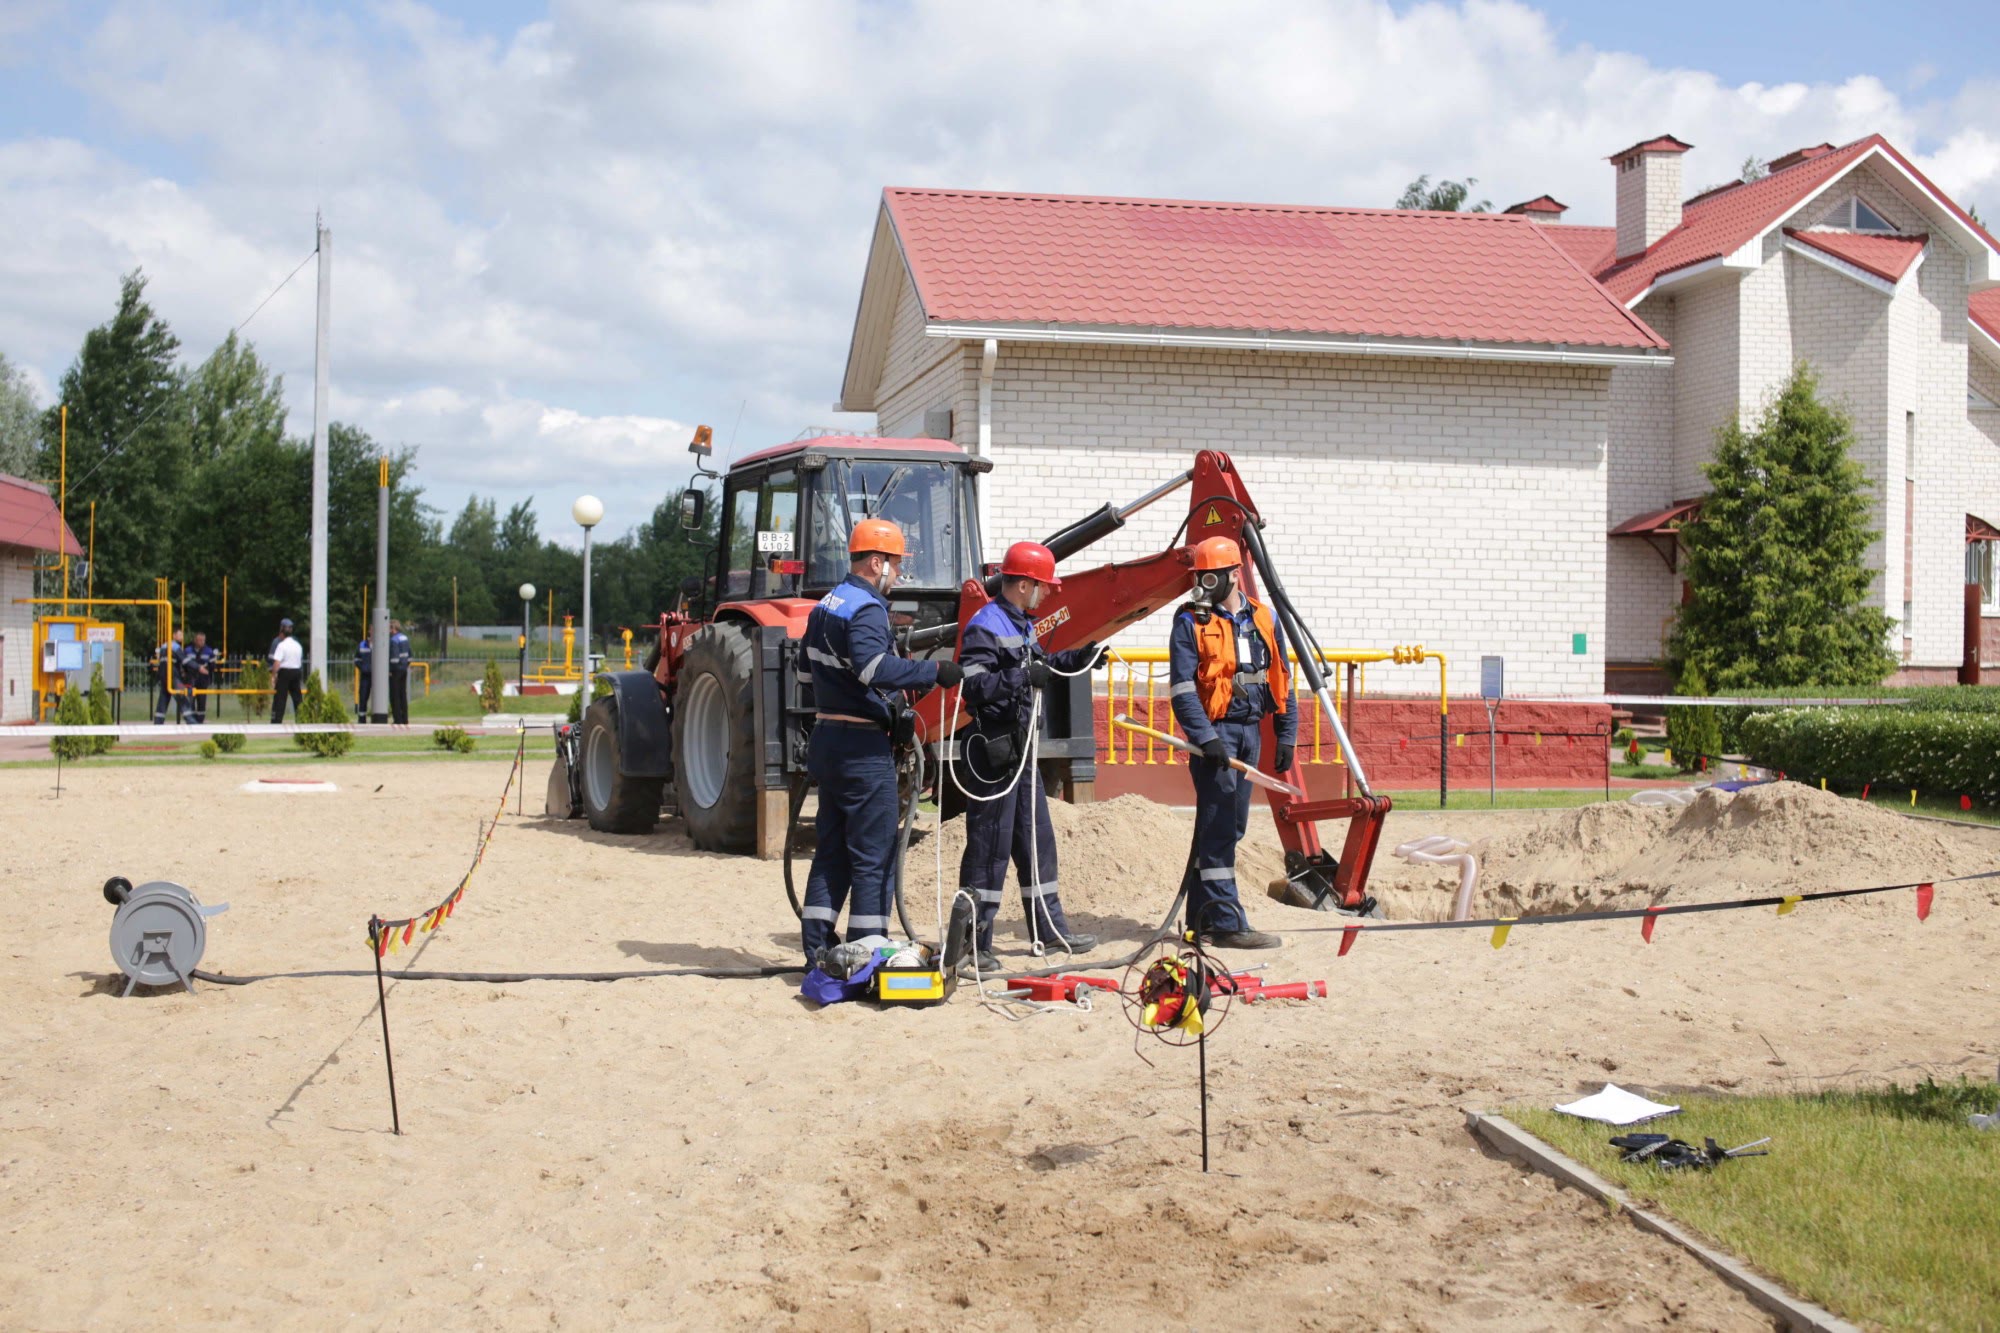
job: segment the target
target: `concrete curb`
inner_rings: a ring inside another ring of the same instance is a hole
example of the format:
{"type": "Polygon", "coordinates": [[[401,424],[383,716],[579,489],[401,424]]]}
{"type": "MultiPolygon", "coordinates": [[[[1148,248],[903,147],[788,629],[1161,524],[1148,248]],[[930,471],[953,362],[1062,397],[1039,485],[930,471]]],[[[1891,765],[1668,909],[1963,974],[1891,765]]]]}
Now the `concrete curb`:
{"type": "Polygon", "coordinates": [[[1860,1333],[1859,1327],[1812,1303],[1796,1297],[1728,1255],[1710,1247],[1668,1219],[1635,1206],[1625,1191],[1500,1116],[1469,1109],[1466,1113],[1467,1128],[1495,1150],[1619,1209],[1637,1226],[1682,1247],[1762,1309],[1782,1320],[1788,1327],[1813,1333],[1860,1333]]]}

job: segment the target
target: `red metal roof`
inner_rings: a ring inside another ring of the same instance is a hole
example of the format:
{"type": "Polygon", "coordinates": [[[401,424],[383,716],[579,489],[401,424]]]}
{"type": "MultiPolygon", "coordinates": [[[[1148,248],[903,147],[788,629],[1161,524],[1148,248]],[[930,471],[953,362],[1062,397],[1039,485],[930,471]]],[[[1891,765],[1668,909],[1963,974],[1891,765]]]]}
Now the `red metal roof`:
{"type": "Polygon", "coordinates": [[[807,451],[872,454],[887,453],[920,453],[942,458],[962,458],[968,455],[951,441],[936,439],[911,439],[850,435],[814,437],[767,447],[736,460],[728,466],[733,468],[778,457],[807,451]]]}
{"type": "Polygon", "coordinates": [[[1568,206],[1556,200],[1550,195],[1544,194],[1533,199],[1512,205],[1502,211],[1508,214],[1559,214],[1568,210],[1568,206]]]}
{"type": "Polygon", "coordinates": [[[1973,294],[1969,297],[1968,305],[1970,317],[1988,336],[2000,342],[2000,287],[1987,289],[1973,294]]]}
{"type": "Polygon", "coordinates": [[[1698,498],[1678,502],[1662,510],[1641,514],[1618,525],[1610,530],[1609,536],[1631,536],[1650,537],[1675,533],[1698,516],[1703,501],[1698,498]]]}
{"type": "Polygon", "coordinates": [[[890,188],[884,200],[928,321],[1142,327],[1664,350],[1665,341],[1605,293],[1547,232],[1521,216],[1424,211],[1368,210],[890,188]]]}
{"type": "Polygon", "coordinates": [[[1565,225],[1545,226],[1545,234],[1566,252],[1588,272],[1595,274],[1611,265],[1615,259],[1616,229],[1610,226],[1565,225]]]}
{"type": "Polygon", "coordinates": [[[1929,239],[1927,234],[1904,236],[1877,235],[1842,232],[1806,231],[1785,228],[1785,235],[1892,283],[1899,281],[1922,253],[1929,239]]]}
{"type": "Polygon", "coordinates": [[[1970,514],[1966,514],[1966,538],[1967,542],[1978,541],[1993,541],[2000,540],[2000,528],[1985,520],[1970,514]]]}
{"type": "Polygon", "coordinates": [[[1684,153],[1694,147],[1670,135],[1662,135],[1633,145],[1612,155],[1608,160],[1617,162],[1636,154],[1650,152],[1684,153]]]}
{"type": "Polygon", "coordinates": [[[0,546],[12,545],[61,554],[66,541],[68,554],[81,557],[84,553],[74,534],[62,523],[56,502],[44,487],[16,478],[0,475],[0,546]]]}

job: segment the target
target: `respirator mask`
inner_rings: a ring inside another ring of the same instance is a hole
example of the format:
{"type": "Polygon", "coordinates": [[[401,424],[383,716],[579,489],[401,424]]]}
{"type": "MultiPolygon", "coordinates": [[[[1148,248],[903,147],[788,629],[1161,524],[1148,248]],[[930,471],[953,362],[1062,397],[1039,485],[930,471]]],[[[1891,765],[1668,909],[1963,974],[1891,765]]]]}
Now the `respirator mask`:
{"type": "Polygon", "coordinates": [[[1201,599],[1212,605],[1218,606],[1229,598],[1234,588],[1234,569],[1200,571],[1196,576],[1196,588],[1201,599]]]}

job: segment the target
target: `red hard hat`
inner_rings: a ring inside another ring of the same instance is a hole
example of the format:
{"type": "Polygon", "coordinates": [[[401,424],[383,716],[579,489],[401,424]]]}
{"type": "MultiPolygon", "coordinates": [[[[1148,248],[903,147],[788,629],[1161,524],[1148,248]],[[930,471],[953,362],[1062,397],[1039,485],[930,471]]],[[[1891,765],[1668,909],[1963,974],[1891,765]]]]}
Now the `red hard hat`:
{"type": "Polygon", "coordinates": [[[849,550],[850,556],[857,557],[878,552],[899,557],[906,555],[906,547],[901,529],[893,522],[881,519],[864,519],[855,524],[850,535],[849,550]]]}
{"type": "Polygon", "coordinates": [[[1193,569],[1200,571],[1227,569],[1241,566],[1240,548],[1233,539],[1226,537],[1212,537],[1202,541],[1194,548],[1193,569]]]}
{"type": "Polygon", "coordinates": [[[1024,541],[1015,543],[1008,548],[1001,566],[1002,576],[1029,578],[1047,585],[1054,589],[1060,589],[1061,583],[1055,572],[1055,558],[1049,548],[1038,543],[1024,541]]]}

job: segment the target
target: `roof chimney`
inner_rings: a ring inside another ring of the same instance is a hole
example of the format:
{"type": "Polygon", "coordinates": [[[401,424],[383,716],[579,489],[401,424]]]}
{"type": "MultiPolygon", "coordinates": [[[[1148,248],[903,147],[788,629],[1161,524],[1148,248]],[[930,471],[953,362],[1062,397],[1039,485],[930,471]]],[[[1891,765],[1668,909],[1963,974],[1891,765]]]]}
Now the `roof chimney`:
{"type": "Polygon", "coordinates": [[[1768,169],[1772,172],[1781,171],[1835,150],[1834,145],[1827,143],[1820,144],[1797,149],[1778,158],[1768,164],[1768,169]]]}
{"type": "Polygon", "coordinates": [[[1682,171],[1680,157],[1693,146],[1665,134],[1636,144],[1610,157],[1617,174],[1616,213],[1616,257],[1622,261],[1644,252],[1681,222],[1682,171]]]}
{"type": "Polygon", "coordinates": [[[1503,211],[1507,214],[1523,215],[1533,222],[1542,223],[1558,223],[1568,206],[1545,194],[1534,199],[1510,206],[1503,211]]]}

